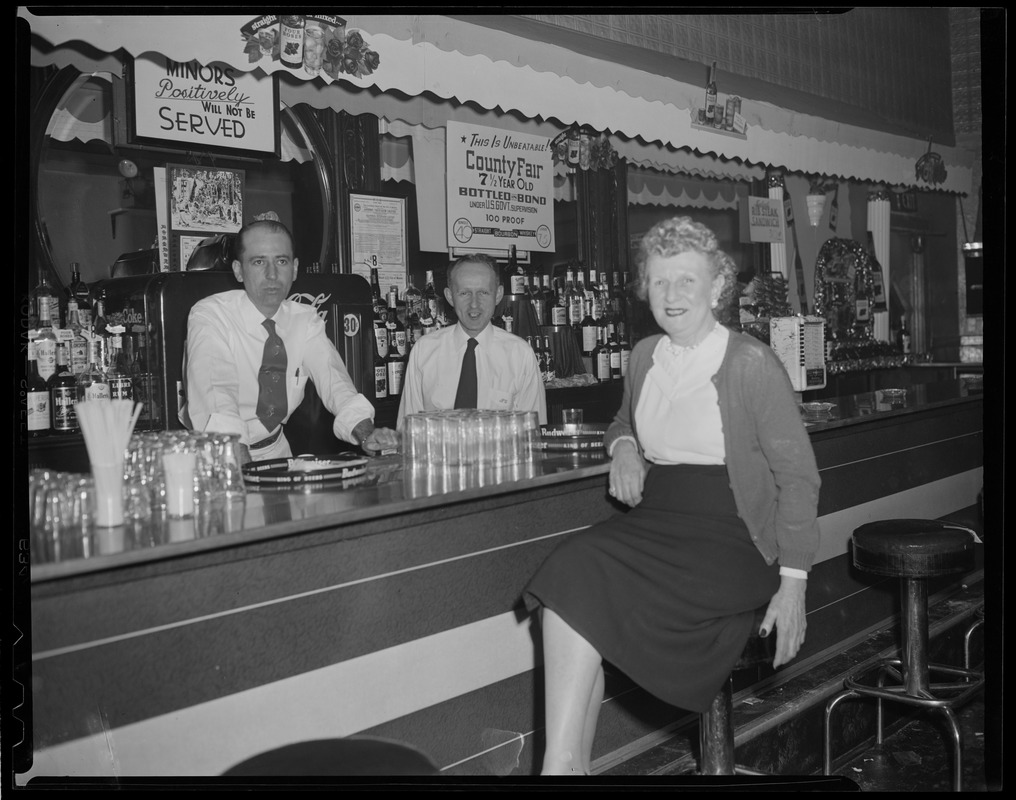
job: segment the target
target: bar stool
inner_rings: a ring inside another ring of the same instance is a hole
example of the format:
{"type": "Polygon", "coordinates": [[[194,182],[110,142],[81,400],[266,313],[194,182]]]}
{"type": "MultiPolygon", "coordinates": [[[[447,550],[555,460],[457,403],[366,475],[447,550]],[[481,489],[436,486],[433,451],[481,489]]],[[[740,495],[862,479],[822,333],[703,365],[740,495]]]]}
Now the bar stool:
{"type": "Polygon", "coordinates": [[[976,618],[967,629],[964,636],[964,666],[967,670],[971,669],[970,642],[974,633],[984,625],[985,614],[984,605],[982,604],[975,613],[976,618]]]}
{"type": "Polygon", "coordinates": [[[722,776],[743,775],[762,775],[766,774],[736,765],[734,754],[733,695],[733,676],[736,671],[759,666],[764,663],[771,662],[775,655],[774,634],[764,639],[757,634],[767,608],[763,607],[755,611],[751,633],[744,649],[723,686],[714,698],[709,708],[700,714],[699,725],[699,736],[700,754],[698,775],[722,776]]]}
{"type": "Polygon", "coordinates": [[[882,701],[893,701],[943,713],[950,725],[954,748],[954,791],[960,791],[962,779],[962,746],[960,729],[953,709],[967,701],[983,686],[983,676],[978,672],[927,662],[928,631],[927,578],[973,570],[975,533],[968,528],[940,520],[893,519],[869,523],[856,529],[852,537],[854,566],[873,575],[901,578],[902,632],[902,658],[884,659],[848,677],[843,691],[830,699],[826,706],[824,724],[824,775],[831,774],[830,722],[833,709],[847,698],[874,697],[877,701],[877,745],[883,742],[882,701]],[[877,668],[878,674],[876,687],[861,680],[877,668]],[[933,674],[960,680],[933,683],[930,679],[933,674]],[[887,676],[896,683],[886,686],[887,676]]]}
{"type": "Polygon", "coordinates": [[[221,774],[226,777],[333,776],[417,776],[440,775],[439,770],[427,755],[407,743],[370,736],[311,740],[294,743],[257,754],[235,765],[221,774]]]}

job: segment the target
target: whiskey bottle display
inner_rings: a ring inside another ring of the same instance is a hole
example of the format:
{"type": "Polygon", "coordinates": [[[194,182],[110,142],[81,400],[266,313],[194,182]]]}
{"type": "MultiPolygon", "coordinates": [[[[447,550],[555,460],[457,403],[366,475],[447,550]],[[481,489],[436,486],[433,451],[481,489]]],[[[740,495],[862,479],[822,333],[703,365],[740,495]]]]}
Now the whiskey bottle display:
{"type": "Polygon", "coordinates": [[[35,344],[30,342],[28,353],[28,368],[25,382],[26,416],[27,433],[29,437],[35,438],[49,435],[51,428],[50,401],[51,401],[48,382],[39,375],[35,344]]]}
{"type": "Polygon", "coordinates": [[[57,338],[51,322],[51,304],[42,301],[39,306],[39,317],[38,329],[34,340],[35,350],[35,357],[38,373],[45,383],[56,372],[56,362],[57,338]]]}
{"type": "Polygon", "coordinates": [[[605,327],[600,330],[599,342],[593,354],[593,363],[594,377],[600,382],[609,382],[611,379],[610,362],[610,349],[607,343],[607,333],[605,327]]]}
{"type": "Polygon", "coordinates": [[[378,268],[372,267],[370,270],[370,277],[372,304],[375,323],[379,321],[383,324],[385,316],[385,306],[380,287],[379,280],[378,268]]]}
{"type": "Polygon", "coordinates": [[[106,375],[110,390],[110,398],[116,400],[133,400],[133,381],[130,373],[130,369],[123,350],[123,334],[125,329],[122,325],[109,326],[109,339],[107,353],[106,375]]]}
{"type": "Polygon", "coordinates": [[[105,341],[104,337],[98,337],[89,342],[89,363],[87,368],[76,377],[76,394],[77,402],[82,402],[100,399],[110,399],[111,395],[109,383],[103,369],[104,347],[105,341]]]}
{"type": "Polygon", "coordinates": [[[389,397],[388,386],[387,346],[381,351],[379,341],[375,338],[374,355],[373,361],[374,369],[374,377],[375,399],[383,399],[389,397]]]}
{"type": "Polygon", "coordinates": [[[52,433],[57,434],[68,434],[78,432],[80,428],[77,421],[75,405],[76,397],[76,375],[71,371],[69,348],[66,343],[59,343],[58,348],[58,365],[57,372],[50,378],[49,385],[50,399],[49,403],[52,423],[52,433]]]}
{"type": "Polygon", "coordinates": [[[912,343],[910,330],[907,326],[906,315],[901,315],[900,327],[897,333],[897,345],[899,352],[905,355],[910,355],[912,343]]]}
{"type": "Polygon", "coordinates": [[[68,300],[67,311],[67,327],[72,333],[72,338],[69,344],[69,366],[72,374],[77,375],[87,367],[88,351],[88,341],[83,334],[83,327],[80,323],[80,311],[76,299],[72,297],[68,300]]]}
{"type": "Polygon", "coordinates": [[[526,294],[526,275],[522,266],[518,263],[516,245],[511,245],[506,271],[508,275],[510,293],[514,295],[522,295],[526,294]]]}
{"type": "Polygon", "coordinates": [[[399,351],[395,332],[390,330],[390,336],[386,361],[387,391],[389,397],[397,397],[401,395],[405,368],[405,358],[399,351]]]}
{"type": "Polygon", "coordinates": [[[575,282],[575,274],[573,270],[567,270],[565,281],[565,305],[567,313],[567,317],[566,324],[577,330],[580,326],[583,315],[584,298],[575,282]]]}
{"type": "Polygon", "coordinates": [[[620,344],[615,335],[608,339],[610,370],[611,380],[619,380],[622,378],[621,365],[621,349],[620,344]]]}
{"type": "Polygon", "coordinates": [[[716,112],[717,92],[717,88],[715,79],[716,65],[716,61],[713,61],[706,87],[705,100],[705,116],[706,124],[710,125],[714,124],[716,112]]]}
{"type": "Polygon", "coordinates": [[[71,272],[71,282],[68,287],[69,299],[74,300],[78,308],[78,321],[82,328],[87,331],[91,328],[92,306],[91,296],[87,284],[80,278],[80,262],[71,262],[70,266],[71,272]]]}
{"type": "MultiPolygon", "coordinates": [[[[398,291],[396,286],[392,286],[389,290],[387,301],[388,308],[387,312],[386,327],[388,331],[389,349],[395,348],[404,360],[408,353],[408,342],[406,328],[398,314],[398,291]]],[[[391,385],[388,390],[391,391],[391,385]]]]}
{"type": "Polygon", "coordinates": [[[280,49],[279,53],[282,64],[292,69],[296,69],[302,66],[304,57],[304,38],[306,22],[303,15],[282,15],[280,29],[280,49]]]}
{"type": "Polygon", "coordinates": [[[559,325],[566,325],[568,321],[568,311],[565,291],[558,282],[558,290],[554,294],[554,302],[551,308],[551,324],[556,326],[559,325]]]}
{"type": "Polygon", "coordinates": [[[406,307],[406,324],[410,348],[424,334],[422,321],[423,315],[423,293],[414,285],[411,274],[407,278],[407,285],[404,295],[406,307]]]}
{"type": "Polygon", "coordinates": [[[42,269],[39,281],[30,294],[29,323],[29,328],[34,329],[38,328],[40,323],[42,306],[46,306],[49,312],[49,319],[52,326],[59,327],[60,318],[59,313],[60,305],[59,298],[49,281],[47,272],[42,269]]]}
{"type": "Polygon", "coordinates": [[[587,309],[587,313],[581,322],[581,349],[584,356],[591,356],[597,345],[599,327],[596,321],[591,314],[591,309],[587,309]]]}
{"type": "Polygon", "coordinates": [[[544,344],[543,344],[545,355],[545,381],[551,381],[557,378],[557,374],[556,365],[551,346],[550,336],[543,337],[544,344]]]}

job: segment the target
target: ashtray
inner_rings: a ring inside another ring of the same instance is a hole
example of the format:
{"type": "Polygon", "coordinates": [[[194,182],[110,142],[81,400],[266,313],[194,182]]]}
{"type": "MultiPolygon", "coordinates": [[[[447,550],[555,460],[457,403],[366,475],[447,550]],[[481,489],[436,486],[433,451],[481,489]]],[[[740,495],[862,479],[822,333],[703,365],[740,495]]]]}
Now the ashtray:
{"type": "Polygon", "coordinates": [[[836,407],[835,404],[827,402],[805,402],[800,404],[802,409],[807,413],[812,414],[827,413],[836,407]]]}
{"type": "Polygon", "coordinates": [[[888,388],[880,390],[883,396],[888,399],[894,399],[906,397],[907,390],[903,388],[888,388]]]}

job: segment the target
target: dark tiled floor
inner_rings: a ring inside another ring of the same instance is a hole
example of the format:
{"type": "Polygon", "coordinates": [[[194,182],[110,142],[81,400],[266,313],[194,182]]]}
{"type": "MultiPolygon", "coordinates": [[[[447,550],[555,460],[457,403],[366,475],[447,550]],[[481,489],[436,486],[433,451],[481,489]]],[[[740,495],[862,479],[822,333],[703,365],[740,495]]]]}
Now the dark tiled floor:
{"type": "MultiPolygon", "coordinates": [[[[861,791],[952,791],[952,744],[943,716],[933,712],[911,722],[886,738],[881,746],[875,745],[854,757],[841,767],[833,770],[834,774],[848,777],[856,783],[861,791]]],[[[963,792],[988,791],[985,768],[985,703],[983,692],[957,711],[962,737],[963,792]]]]}

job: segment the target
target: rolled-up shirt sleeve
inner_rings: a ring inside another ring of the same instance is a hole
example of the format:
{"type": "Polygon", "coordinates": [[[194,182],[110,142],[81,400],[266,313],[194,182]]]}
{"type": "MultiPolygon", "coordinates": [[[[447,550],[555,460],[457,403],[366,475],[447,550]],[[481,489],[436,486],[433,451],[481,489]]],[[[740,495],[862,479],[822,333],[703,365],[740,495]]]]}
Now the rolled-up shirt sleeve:
{"type": "Polygon", "coordinates": [[[326,334],[324,323],[316,317],[308,327],[306,347],[303,357],[303,363],[325,407],[334,415],[333,430],[335,437],[359,445],[352,433],[354,427],[366,418],[373,421],[375,414],[374,406],[356,389],[340,355],[326,334]]]}
{"type": "Polygon", "coordinates": [[[239,365],[221,322],[206,309],[196,306],[189,313],[185,366],[186,414],[194,430],[239,434],[245,443],[251,441],[250,434],[240,412],[239,383],[239,365]]]}

